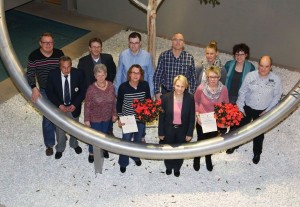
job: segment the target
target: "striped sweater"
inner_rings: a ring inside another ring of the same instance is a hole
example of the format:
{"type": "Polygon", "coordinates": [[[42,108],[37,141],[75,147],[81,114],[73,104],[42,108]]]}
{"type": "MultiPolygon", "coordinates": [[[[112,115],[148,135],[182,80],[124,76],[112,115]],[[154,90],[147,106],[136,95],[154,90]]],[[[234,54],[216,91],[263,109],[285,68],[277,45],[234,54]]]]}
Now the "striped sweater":
{"type": "Polygon", "coordinates": [[[148,82],[144,81],[139,82],[137,89],[133,88],[129,83],[129,81],[125,81],[127,82],[122,83],[119,88],[118,90],[117,107],[117,112],[119,116],[123,116],[136,115],[132,105],[134,99],[142,100],[147,99],[151,99],[150,90],[148,82]]]}
{"type": "Polygon", "coordinates": [[[48,74],[51,70],[59,68],[59,58],[65,54],[61,51],[62,50],[56,49],[54,47],[52,55],[49,57],[44,56],[39,49],[34,50],[29,56],[28,59],[27,71],[26,74],[28,82],[31,88],[37,87],[36,86],[36,77],[40,88],[44,88],[45,89],[47,85],[47,82],[48,74]]]}

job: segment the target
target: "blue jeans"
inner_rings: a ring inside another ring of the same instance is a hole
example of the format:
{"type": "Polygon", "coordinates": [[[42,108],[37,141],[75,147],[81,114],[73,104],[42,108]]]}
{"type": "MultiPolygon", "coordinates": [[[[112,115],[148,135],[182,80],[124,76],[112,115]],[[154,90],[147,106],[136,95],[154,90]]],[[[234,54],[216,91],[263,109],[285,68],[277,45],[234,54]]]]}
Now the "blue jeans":
{"type": "MultiPolygon", "coordinates": [[[[104,133],[107,133],[109,129],[111,122],[111,120],[107,121],[97,122],[91,122],[90,125],[91,123],[91,128],[104,133]]],[[[93,154],[93,146],[89,144],[88,146],[89,150],[89,153],[92,154],[93,154]]]]}
{"type": "MultiPolygon", "coordinates": [[[[46,147],[53,147],[55,144],[55,128],[56,128],[54,124],[44,116],[43,115],[42,126],[44,141],[44,143],[46,147]]],[[[40,92],[44,98],[48,98],[47,97],[45,90],[46,89],[40,89],[40,92]]]]}
{"type": "MultiPolygon", "coordinates": [[[[143,134],[145,131],[145,124],[141,123],[137,122],[138,132],[133,133],[129,133],[123,134],[122,139],[125,141],[131,141],[132,137],[134,138],[134,142],[139,143],[141,143],[141,139],[143,134]]],[[[118,162],[121,167],[127,167],[129,164],[129,156],[125,155],[121,155],[119,156],[119,160],[118,162]]],[[[134,157],[130,157],[135,161],[141,160],[139,159],[141,158],[134,157]]]]}

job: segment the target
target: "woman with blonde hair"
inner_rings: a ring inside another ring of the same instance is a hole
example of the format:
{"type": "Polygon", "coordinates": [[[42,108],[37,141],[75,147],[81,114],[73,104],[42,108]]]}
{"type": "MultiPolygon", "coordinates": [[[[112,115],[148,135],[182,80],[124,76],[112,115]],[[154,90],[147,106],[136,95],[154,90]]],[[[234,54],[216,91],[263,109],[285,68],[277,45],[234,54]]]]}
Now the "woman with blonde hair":
{"type": "Polygon", "coordinates": [[[197,86],[198,86],[203,82],[207,80],[205,72],[207,68],[211,66],[215,66],[218,67],[221,73],[220,80],[224,85],[225,83],[227,74],[226,70],[223,66],[218,56],[218,49],[217,42],[213,40],[206,46],[205,51],[205,56],[203,60],[202,59],[200,68],[196,68],[196,76],[197,86]]]}
{"type": "MultiPolygon", "coordinates": [[[[163,113],[161,113],[159,117],[158,132],[159,138],[161,144],[179,144],[191,141],[193,134],[195,119],[195,108],[193,95],[192,95],[186,90],[188,87],[188,82],[186,77],[182,75],[179,75],[174,78],[173,84],[174,90],[161,96],[163,113]]],[[[180,169],[183,163],[183,159],[173,159],[171,160],[164,160],[166,168],[166,174],[170,175],[174,169],[174,175],[179,178],[180,174],[180,169]]]]}

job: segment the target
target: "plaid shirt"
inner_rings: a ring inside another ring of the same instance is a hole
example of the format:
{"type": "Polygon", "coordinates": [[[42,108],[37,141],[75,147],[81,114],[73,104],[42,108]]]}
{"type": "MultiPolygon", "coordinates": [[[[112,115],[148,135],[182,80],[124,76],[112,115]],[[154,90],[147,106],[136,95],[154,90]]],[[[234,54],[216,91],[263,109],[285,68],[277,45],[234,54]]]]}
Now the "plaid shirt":
{"type": "Polygon", "coordinates": [[[156,94],[160,92],[160,86],[162,85],[164,86],[166,90],[171,91],[173,90],[173,79],[178,75],[183,75],[187,78],[189,85],[189,92],[193,94],[196,88],[195,70],[194,59],[192,55],[185,51],[182,51],[179,57],[177,59],[173,54],[172,49],[171,49],[162,53],[159,58],[157,68],[154,75],[154,93],[156,94]]]}

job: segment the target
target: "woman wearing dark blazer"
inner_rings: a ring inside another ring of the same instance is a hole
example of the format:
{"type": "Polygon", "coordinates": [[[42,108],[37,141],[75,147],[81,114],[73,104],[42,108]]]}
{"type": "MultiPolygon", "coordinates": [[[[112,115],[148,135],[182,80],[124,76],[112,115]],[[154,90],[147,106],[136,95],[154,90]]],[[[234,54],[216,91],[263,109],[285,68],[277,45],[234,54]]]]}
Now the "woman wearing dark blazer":
{"type": "MultiPolygon", "coordinates": [[[[193,95],[192,95],[186,90],[188,87],[188,82],[186,77],[182,75],[179,75],[174,78],[173,85],[175,90],[162,96],[162,105],[163,113],[160,114],[159,119],[158,132],[160,143],[167,144],[179,144],[191,141],[193,134],[194,127],[195,123],[195,107],[193,95]]],[[[183,163],[183,159],[173,159],[171,160],[166,160],[164,161],[166,168],[166,174],[169,175],[172,173],[172,169],[174,169],[174,175],[179,178],[180,174],[180,169],[183,163]]]]}

